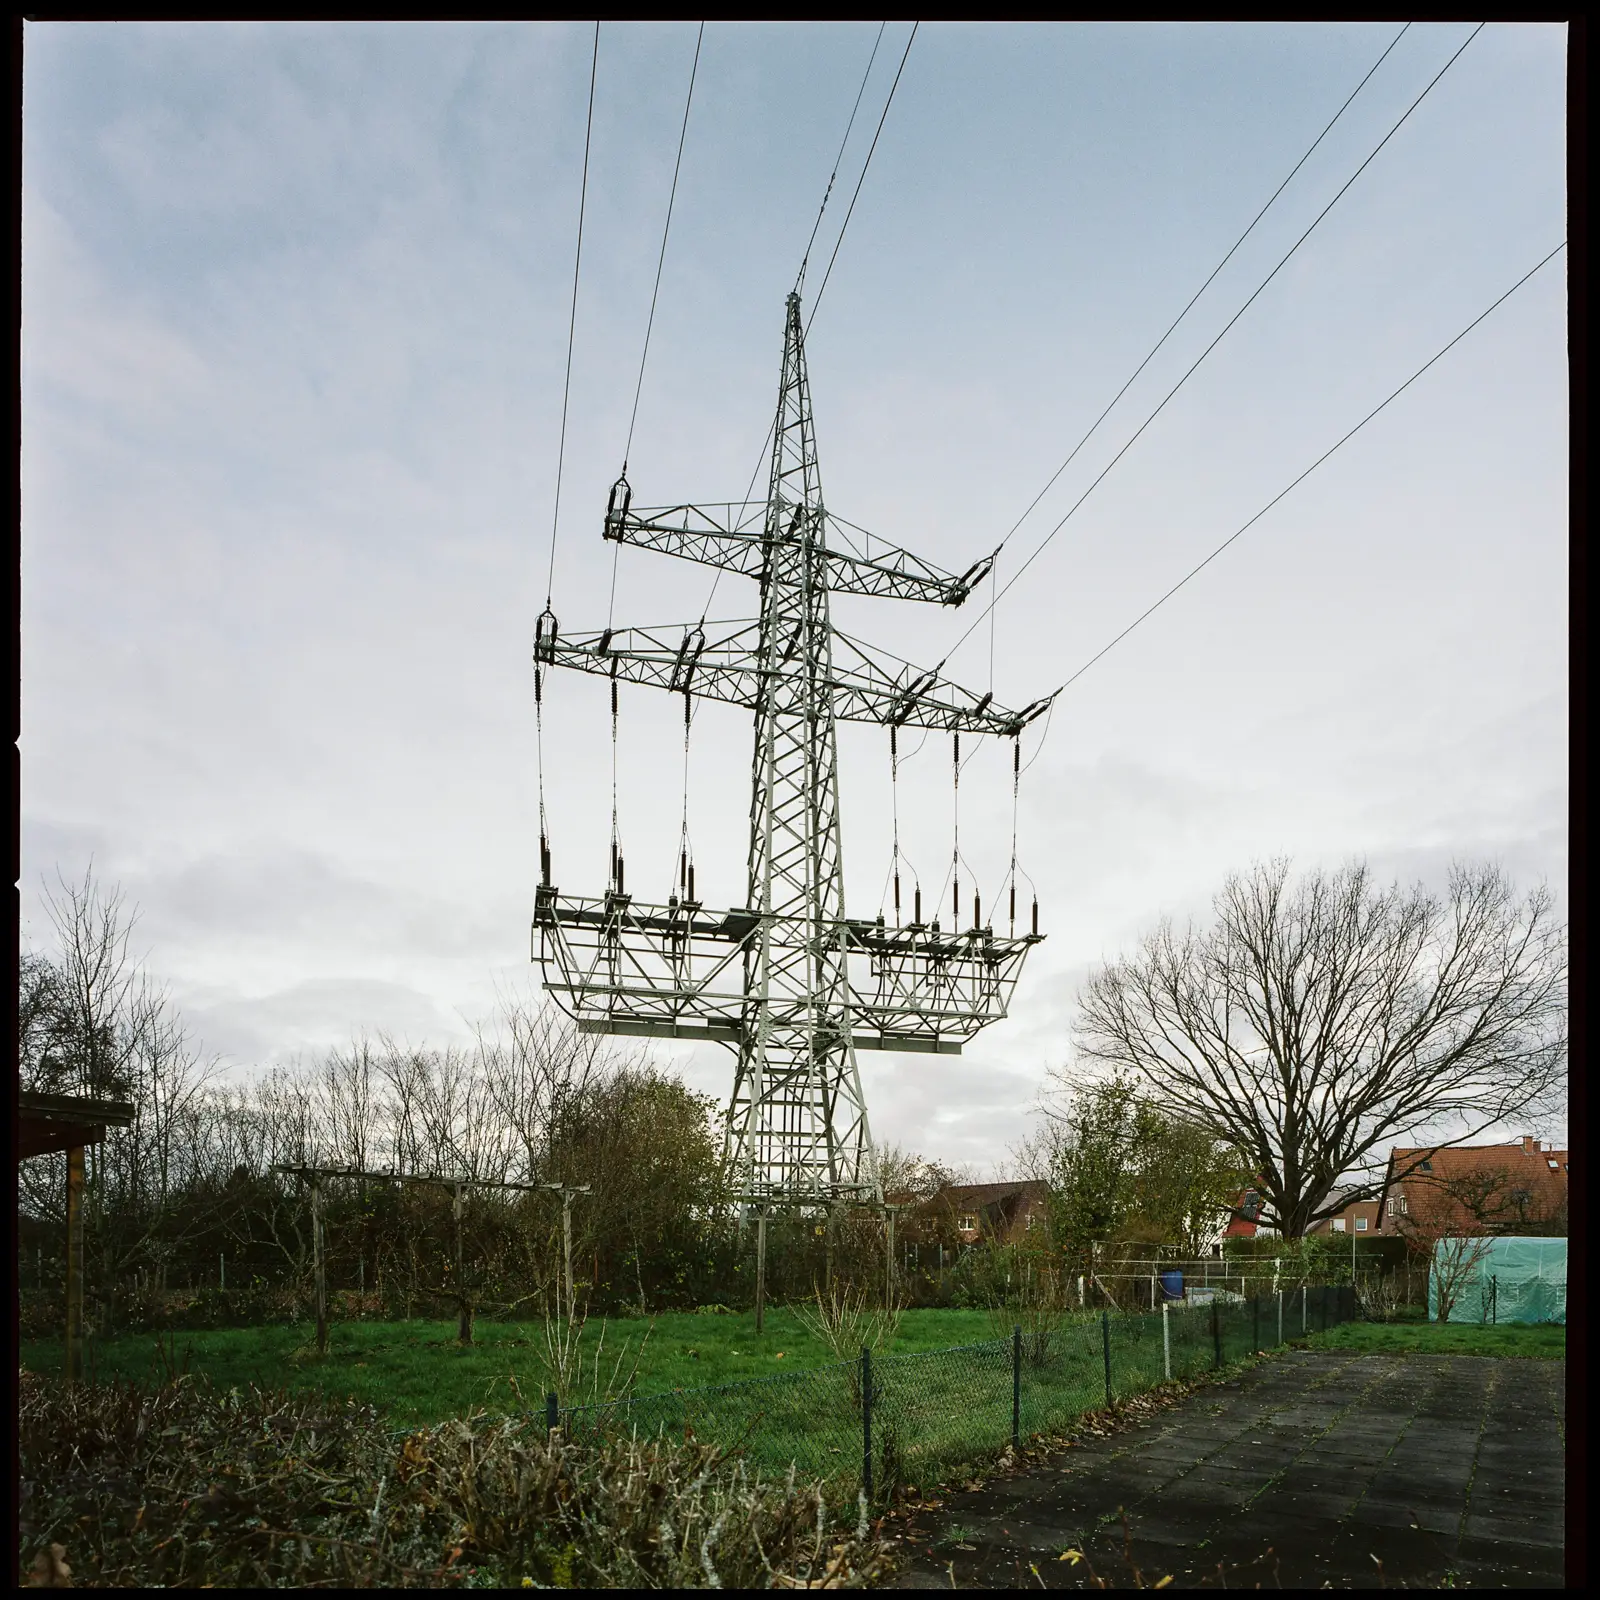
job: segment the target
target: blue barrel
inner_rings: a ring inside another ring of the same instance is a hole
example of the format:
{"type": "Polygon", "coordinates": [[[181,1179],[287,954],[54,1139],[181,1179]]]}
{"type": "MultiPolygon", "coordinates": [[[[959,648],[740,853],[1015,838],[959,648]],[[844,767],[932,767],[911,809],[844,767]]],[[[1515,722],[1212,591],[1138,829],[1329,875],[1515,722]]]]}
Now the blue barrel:
{"type": "Polygon", "coordinates": [[[1182,1300],[1184,1291],[1183,1271],[1176,1269],[1160,1272],[1160,1281],[1164,1299],[1173,1300],[1182,1300]]]}

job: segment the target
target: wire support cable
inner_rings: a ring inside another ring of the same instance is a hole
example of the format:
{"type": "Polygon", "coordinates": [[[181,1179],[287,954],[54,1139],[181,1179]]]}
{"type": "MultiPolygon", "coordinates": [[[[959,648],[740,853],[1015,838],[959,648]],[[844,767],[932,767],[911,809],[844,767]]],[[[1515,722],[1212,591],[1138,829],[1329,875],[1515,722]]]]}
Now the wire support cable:
{"type": "MultiPolygon", "coordinates": [[[[836,180],[839,168],[875,59],[886,23],[881,24],[848,121],[844,135],[825,189],[824,195],[796,278],[794,292],[798,293],[802,287],[811,252],[836,180]]],[[[835,243],[823,281],[823,288],[826,287],[828,273],[830,273],[857,197],[877,143],[877,137],[881,132],[900,74],[897,70],[895,83],[892,87],[865,163],[838,239],[835,243]]],[[[748,504],[763,467],[767,464],[767,452],[773,436],[775,422],[768,425],[742,504],[748,504]]],[[[714,575],[700,619],[703,624],[720,586],[722,573],[719,568],[714,575]]],[[[909,40],[900,67],[902,71],[910,48],[909,40]]],[[[803,333],[809,331],[810,320],[809,316],[803,333]]],[[[912,35],[914,39],[916,29],[914,25],[912,35]]],[[[813,317],[815,313],[815,301],[812,310],[813,317]]],[[[822,294],[819,288],[818,301],[822,294]]]]}
{"type": "MultiPolygon", "coordinates": [[[[674,206],[705,25],[702,21],[699,28],[687,94],[655,277],[637,381],[623,457],[622,478],[626,478],[641,396],[674,206]]],[[[620,540],[613,545],[607,616],[607,627],[613,626],[620,540]]]]}
{"type": "Polygon", "coordinates": [[[887,24],[885,20],[880,26],[849,117],[846,128],[829,177],[821,204],[805,249],[795,283],[794,292],[799,293],[803,285],[811,250],[815,242],[863,96],[887,24]]]}
{"type": "Polygon", "coordinates": [[[807,334],[827,285],[877,146],[920,23],[915,21],[887,98],[838,236],[805,325],[807,334]]]}
{"type": "Polygon", "coordinates": [[[551,605],[564,459],[564,447],[567,428],[576,313],[586,204],[587,182],[591,147],[600,26],[598,20],[595,25],[580,194],[580,200],[563,393],[547,583],[546,609],[551,605]]]}
{"type": "Polygon", "coordinates": [[[1233,533],[1173,585],[1100,650],[1086,661],[1057,689],[1057,694],[1071,685],[1176,594],[1346,444],[1566,248],[1565,239],[1430,358],[1233,533]]]}
{"type": "Polygon", "coordinates": [[[682,161],[705,25],[702,20],[699,28],[683,116],[658,260],[638,376],[623,459],[623,471],[625,476],[634,434],[664,264],[682,161]]]}
{"type": "Polygon", "coordinates": [[[1005,535],[996,551],[1002,550],[1097,431],[1106,418],[1182,323],[1202,296],[1254,231],[1284,191],[1327,137],[1412,25],[1408,21],[1396,34],[1307,149],[1196,291],[1005,535]]]}
{"type": "MultiPolygon", "coordinates": [[[[1383,137],[1234,314],[1056,524],[1048,531],[990,602],[990,608],[999,603],[1117,465],[1303,245],[1445,75],[1486,24],[1480,23],[1444,64],[1383,137]]],[[[946,654],[946,659],[964,644],[988,616],[988,608],[977,616],[946,654]]]]}

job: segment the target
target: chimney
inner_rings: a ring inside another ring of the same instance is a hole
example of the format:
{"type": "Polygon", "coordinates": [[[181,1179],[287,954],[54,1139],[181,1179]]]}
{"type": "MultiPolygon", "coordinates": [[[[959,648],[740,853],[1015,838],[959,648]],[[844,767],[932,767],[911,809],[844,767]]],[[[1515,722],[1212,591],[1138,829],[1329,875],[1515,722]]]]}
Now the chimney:
{"type": "Polygon", "coordinates": [[[1531,1136],[1523,1136],[1521,1140],[1521,1144],[1524,1151],[1530,1153],[1538,1153],[1540,1149],[1540,1142],[1535,1138],[1531,1136]]]}

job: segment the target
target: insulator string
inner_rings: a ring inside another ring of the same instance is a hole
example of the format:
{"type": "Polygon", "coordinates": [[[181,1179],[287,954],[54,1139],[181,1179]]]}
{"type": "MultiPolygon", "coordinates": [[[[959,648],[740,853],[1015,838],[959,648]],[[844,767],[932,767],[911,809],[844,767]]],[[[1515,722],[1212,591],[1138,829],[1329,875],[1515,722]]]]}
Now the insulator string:
{"type": "Polygon", "coordinates": [[[544,780],[542,718],[542,686],[543,674],[542,665],[535,663],[536,755],[541,880],[547,887],[550,882],[550,854],[544,780]]]}
{"type": "Polygon", "coordinates": [[[1021,765],[1021,742],[1019,733],[1013,736],[1012,786],[1013,794],[1010,859],[1008,875],[1009,897],[1009,931],[1014,937],[1015,929],[1017,857],[1018,820],[1021,765]]]}
{"type": "Polygon", "coordinates": [[[687,689],[683,692],[684,706],[683,742],[682,801],[679,852],[678,892],[684,900],[692,899],[692,847],[688,826],[691,733],[693,710],[692,693],[687,689]]]}
{"type": "Polygon", "coordinates": [[[617,664],[613,658],[610,686],[611,780],[611,815],[610,848],[612,886],[621,893],[620,868],[619,785],[619,686],[616,674],[617,664]]]}
{"type": "Polygon", "coordinates": [[[952,756],[950,786],[950,925],[955,929],[962,924],[962,735],[953,732],[950,736],[950,752],[952,756]]]}

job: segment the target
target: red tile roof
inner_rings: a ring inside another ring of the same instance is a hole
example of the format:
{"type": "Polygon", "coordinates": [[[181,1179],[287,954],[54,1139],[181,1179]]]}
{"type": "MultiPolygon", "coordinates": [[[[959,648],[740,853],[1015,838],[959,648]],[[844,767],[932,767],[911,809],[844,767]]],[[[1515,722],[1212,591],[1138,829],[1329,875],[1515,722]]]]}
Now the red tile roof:
{"type": "Polygon", "coordinates": [[[1480,1232],[1525,1231],[1542,1223],[1565,1225],[1568,1179],[1568,1151],[1545,1148],[1531,1136],[1511,1145],[1394,1148],[1390,1153],[1388,1188],[1378,1227],[1385,1232],[1414,1230],[1480,1232]]]}

